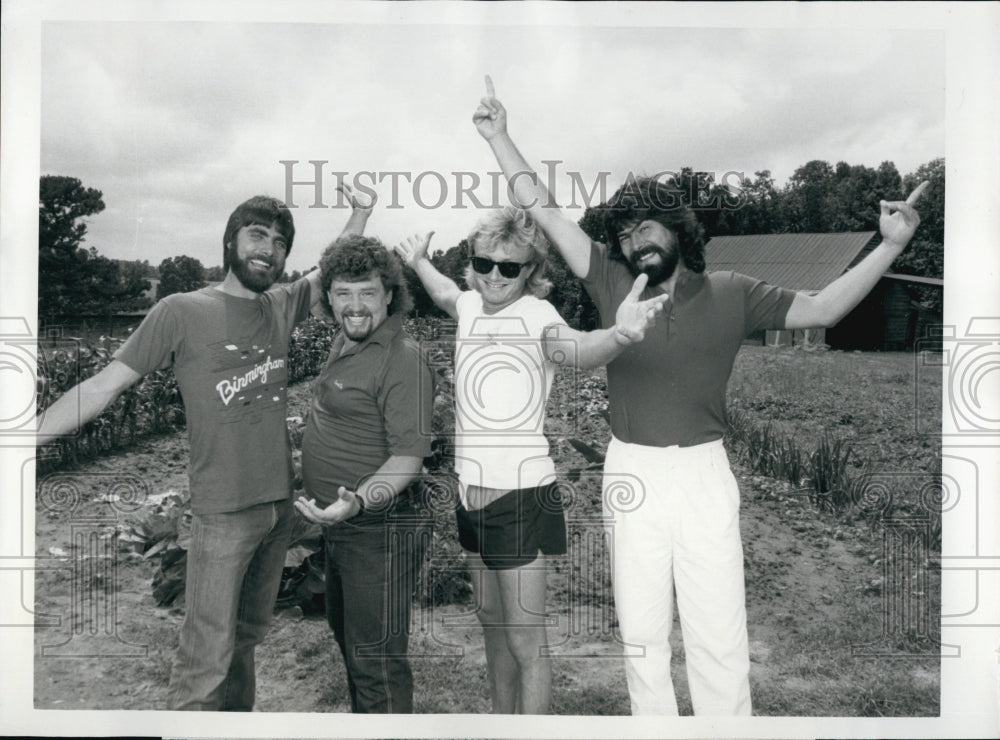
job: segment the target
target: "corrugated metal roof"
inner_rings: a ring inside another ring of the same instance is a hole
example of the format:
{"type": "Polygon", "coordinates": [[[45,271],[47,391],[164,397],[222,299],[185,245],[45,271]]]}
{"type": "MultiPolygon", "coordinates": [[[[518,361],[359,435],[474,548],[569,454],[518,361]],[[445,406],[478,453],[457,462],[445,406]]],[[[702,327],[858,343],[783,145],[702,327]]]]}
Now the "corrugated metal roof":
{"type": "Polygon", "coordinates": [[[708,271],[733,270],[788,289],[804,291],[819,291],[841,275],[874,237],[876,231],[828,234],[788,234],[721,236],[714,237],[706,244],[706,262],[708,271]]]}

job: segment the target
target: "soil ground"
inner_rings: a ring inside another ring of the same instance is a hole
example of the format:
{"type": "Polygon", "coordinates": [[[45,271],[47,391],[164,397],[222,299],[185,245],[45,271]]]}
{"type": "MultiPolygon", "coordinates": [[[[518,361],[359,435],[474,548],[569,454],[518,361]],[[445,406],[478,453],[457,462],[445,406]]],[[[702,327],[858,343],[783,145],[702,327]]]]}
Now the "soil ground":
{"type": "MultiPolygon", "coordinates": [[[[937,715],[938,653],[921,641],[894,639],[883,620],[882,537],[863,525],[821,516],[789,486],[735,468],[742,489],[742,529],[745,552],[752,684],[756,712],[777,715],[852,716],[872,714],[937,715]]],[[[126,451],[59,475],[73,476],[77,493],[70,500],[54,494],[38,496],[36,547],[54,568],[36,574],[36,608],[41,625],[35,632],[35,707],[41,709],[164,709],[168,675],[183,610],[157,607],[151,594],[152,564],[138,555],[110,545],[112,528],[135,513],[99,500],[110,481],[124,472],[140,476],[152,494],[186,490],[187,441],[184,432],[145,441],[126,451]]],[[[613,617],[606,599],[567,597],[565,567],[551,575],[550,640],[553,647],[553,712],[568,714],[627,714],[629,710],[621,648],[614,638],[613,617]]],[[[258,712],[337,712],[348,711],[342,663],[324,618],[303,614],[298,608],[279,613],[270,634],[258,651],[258,712]]],[[[411,644],[418,713],[489,712],[481,632],[469,606],[453,605],[414,610],[414,634],[411,644]]],[[[679,626],[675,631],[674,677],[682,713],[690,713],[679,626]]],[[[902,584],[937,624],[934,573],[924,593],[902,584]]]]}

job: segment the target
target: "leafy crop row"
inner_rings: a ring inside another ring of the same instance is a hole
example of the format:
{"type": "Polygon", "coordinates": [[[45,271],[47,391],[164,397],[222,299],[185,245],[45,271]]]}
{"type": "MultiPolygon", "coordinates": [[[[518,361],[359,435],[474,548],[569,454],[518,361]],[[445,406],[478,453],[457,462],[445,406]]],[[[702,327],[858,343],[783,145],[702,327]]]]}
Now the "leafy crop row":
{"type": "MultiPolygon", "coordinates": [[[[185,414],[182,399],[172,369],[152,372],[122,394],[98,417],[84,426],[74,435],[47,446],[41,453],[41,469],[47,471],[75,465],[82,461],[126,447],[146,436],[174,431],[184,426],[185,414]]],[[[37,406],[41,412],[77,384],[95,375],[112,361],[114,354],[126,340],[119,338],[100,337],[96,339],[66,338],[51,346],[41,345],[38,352],[37,406]]],[[[331,327],[311,317],[293,331],[289,347],[289,383],[293,384],[316,376],[328,357],[332,339],[331,327]]]]}

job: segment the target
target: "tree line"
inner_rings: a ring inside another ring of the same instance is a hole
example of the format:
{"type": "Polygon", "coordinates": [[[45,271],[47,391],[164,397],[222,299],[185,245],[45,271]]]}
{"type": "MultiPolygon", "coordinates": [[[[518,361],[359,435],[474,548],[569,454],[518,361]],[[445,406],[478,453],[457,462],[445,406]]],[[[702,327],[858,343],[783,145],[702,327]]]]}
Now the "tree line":
{"type": "MultiPolygon", "coordinates": [[[[101,255],[95,247],[84,248],[87,231],[86,219],[105,210],[102,191],[85,186],[77,177],[43,175],[40,179],[38,264],[39,268],[38,315],[49,320],[70,316],[110,315],[140,311],[150,307],[154,301],[174,293],[196,290],[225,278],[222,266],[205,267],[198,259],[184,255],[167,258],[154,267],[146,260],[114,260],[101,255]],[[150,298],[151,278],[159,281],[155,295],[150,298]]],[[[296,280],[302,273],[295,272],[281,276],[284,281],[296,280]]]]}
{"type": "MultiPolygon", "coordinates": [[[[777,187],[769,169],[755,172],[753,177],[743,177],[738,184],[717,182],[713,173],[684,168],[672,178],[682,200],[696,211],[707,236],[795,233],[828,233],[878,231],[879,200],[903,200],[923,179],[931,182],[918,205],[922,223],[912,241],[891,267],[894,272],[925,277],[943,278],[945,169],[943,157],[919,166],[916,171],[902,177],[893,163],[885,162],[875,168],[838,162],[834,167],[822,160],[811,161],[795,170],[785,187],[777,187]]],[[[597,308],[554,248],[550,253],[548,275],[554,286],[549,298],[565,319],[577,328],[592,329],[598,325],[597,308]]],[[[430,258],[437,268],[465,288],[464,273],[470,255],[469,244],[463,239],[459,244],[430,258]]],[[[595,241],[607,241],[600,205],[587,208],[578,224],[595,241]]],[[[416,310],[423,315],[441,315],[414,275],[409,276],[416,310]]],[[[933,310],[941,311],[941,291],[911,286],[912,298],[933,310]]]]}
{"type": "MultiPolygon", "coordinates": [[[[891,267],[895,272],[926,277],[943,278],[944,212],[944,159],[938,157],[903,177],[892,162],[882,162],[877,168],[813,160],[796,169],[785,186],[777,187],[769,169],[734,182],[717,182],[713,173],[684,168],[673,177],[682,200],[696,211],[709,237],[720,235],[878,231],[879,200],[901,200],[923,179],[931,182],[920,203],[921,224],[914,239],[891,267]]],[[[149,306],[150,277],[160,279],[156,300],[172,293],[194,290],[224,278],[222,267],[204,267],[198,259],[183,255],[165,259],[155,268],[146,261],[111,260],[99,254],[95,247],[83,248],[87,230],[85,219],[104,210],[103,194],[72,177],[47,175],[41,177],[39,212],[39,316],[50,318],[73,315],[104,315],[141,310],[149,306]]],[[[597,325],[597,310],[557,252],[552,249],[547,274],[555,287],[548,298],[572,325],[586,330],[597,325]]],[[[464,273],[471,253],[465,239],[431,258],[437,268],[465,288],[464,273]]],[[[442,316],[413,272],[406,268],[416,314],[423,316],[442,316]]],[[[579,222],[592,239],[605,242],[600,206],[587,208],[579,222]]],[[[913,299],[940,312],[940,292],[913,287],[913,299]]],[[[282,280],[295,280],[302,274],[297,271],[282,276],[282,280]]]]}

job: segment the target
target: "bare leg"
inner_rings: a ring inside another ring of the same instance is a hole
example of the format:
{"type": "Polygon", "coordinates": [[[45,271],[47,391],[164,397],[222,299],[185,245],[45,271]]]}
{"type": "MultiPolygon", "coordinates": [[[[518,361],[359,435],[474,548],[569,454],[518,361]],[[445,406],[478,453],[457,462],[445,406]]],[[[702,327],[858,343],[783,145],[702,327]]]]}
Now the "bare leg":
{"type": "Polygon", "coordinates": [[[498,582],[507,647],[517,666],[518,692],[517,712],[523,714],[549,714],[551,694],[551,667],[549,658],[543,654],[547,642],[545,605],[547,562],[543,555],[531,563],[514,569],[492,571],[498,582]]]}
{"type": "Polygon", "coordinates": [[[504,611],[501,604],[500,586],[495,571],[489,570],[478,554],[467,552],[468,564],[471,571],[475,602],[478,606],[477,614],[483,630],[489,682],[493,713],[508,714],[515,713],[518,701],[518,666],[509,649],[505,628],[504,611]]]}

